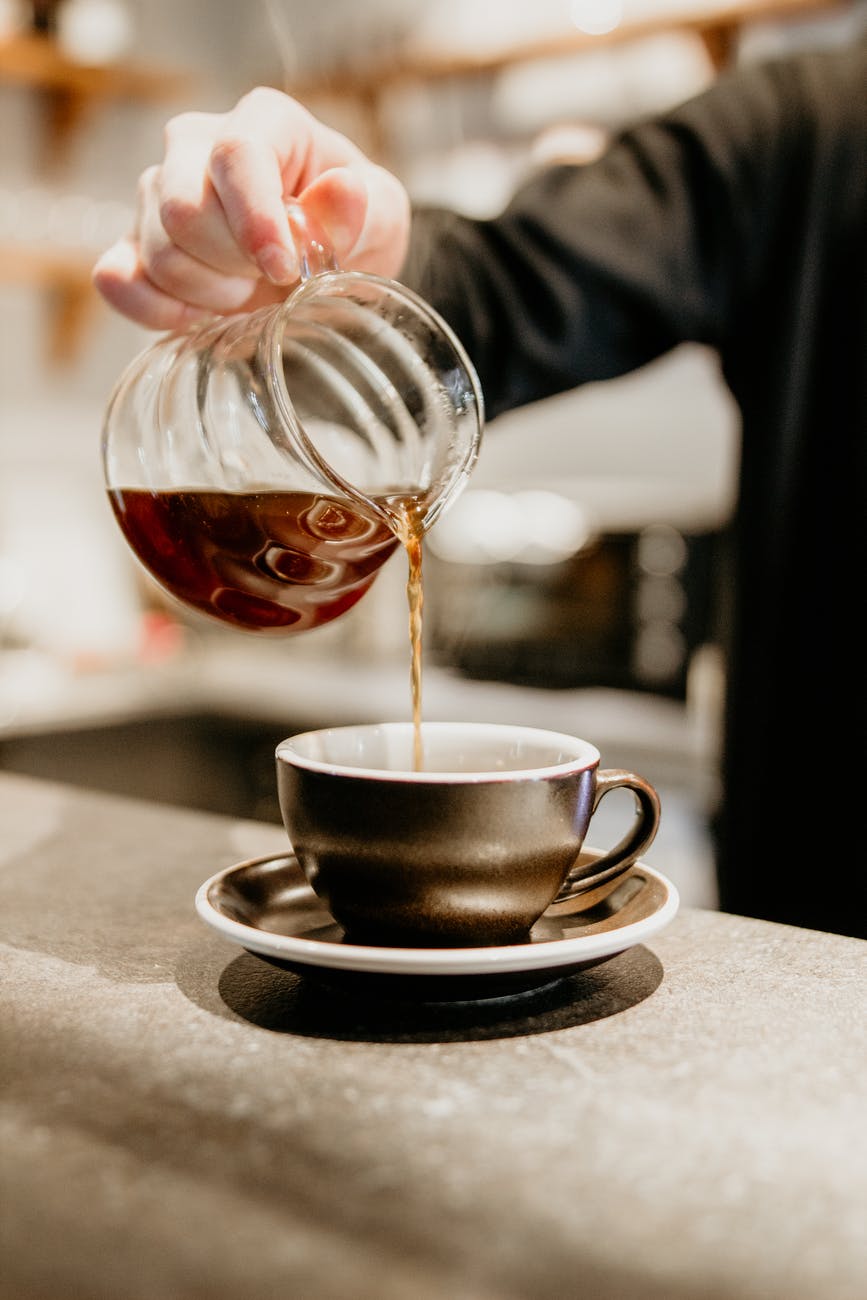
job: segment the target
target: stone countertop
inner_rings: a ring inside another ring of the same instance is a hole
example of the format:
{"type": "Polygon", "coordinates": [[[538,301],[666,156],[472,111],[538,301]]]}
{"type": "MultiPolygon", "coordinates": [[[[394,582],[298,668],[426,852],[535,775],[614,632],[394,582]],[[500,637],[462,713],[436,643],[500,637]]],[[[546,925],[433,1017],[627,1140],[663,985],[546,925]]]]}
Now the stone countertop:
{"type": "Polygon", "coordinates": [[[7,1300],[86,1296],[90,1300],[255,1300],[288,1295],[314,1300],[562,1300],[572,1295],[604,1300],[864,1300],[867,1261],[867,942],[686,908],[650,942],[529,996],[432,1007],[337,998],[230,945],[200,922],[192,904],[197,885],[225,865],[286,847],[282,830],[0,775],[0,1205],[0,1296],[7,1300]]]}

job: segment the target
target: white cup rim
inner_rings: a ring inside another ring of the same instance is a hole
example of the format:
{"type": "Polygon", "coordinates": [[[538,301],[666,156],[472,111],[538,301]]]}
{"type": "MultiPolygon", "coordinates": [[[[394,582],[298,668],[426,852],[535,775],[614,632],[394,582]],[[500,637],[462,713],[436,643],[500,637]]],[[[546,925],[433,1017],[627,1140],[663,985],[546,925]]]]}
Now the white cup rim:
{"type": "Polygon", "coordinates": [[[528,745],[548,748],[560,756],[555,760],[516,767],[489,767],[477,770],[456,768],[415,770],[409,765],[391,768],[322,757],[321,751],[330,740],[346,746],[354,734],[359,742],[375,737],[402,743],[407,753],[412,753],[413,725],[410,721],[346,725],[309,730],[286,738],[275,748],[278,762],[313,772],[371,780],[428,784],[470,784],[499,781],[511,782],[534,779],[550,779],[573,774],[599,765],[601,753],[592,743],[574,735],[520,724],[477,722],[426,721],[422,725],[423,743],[464,734],[476,741],[501,742],[509,736],[528,745]]]}

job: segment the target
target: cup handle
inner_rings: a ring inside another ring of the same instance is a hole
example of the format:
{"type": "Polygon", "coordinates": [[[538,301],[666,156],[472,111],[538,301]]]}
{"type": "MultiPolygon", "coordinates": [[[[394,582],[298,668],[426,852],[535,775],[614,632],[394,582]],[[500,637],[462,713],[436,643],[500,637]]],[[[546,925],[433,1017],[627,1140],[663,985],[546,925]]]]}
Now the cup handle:
{"type": "Polygon", "coordinates": [[[637,814],[632,826],[617,844],[592,863],[589,871],[587,863],[578,862],[571,870],[551,906],[572,900],[611,883],[628,870],[652,843],[658,829],[660,818],[660,801],[657,792],[649,782],[634,773],[621,769],[605,769],[597,772],[595,793],[591,819],[604,796],[614,789],[627,788],[632,790],[636,800],[637,814]]]}

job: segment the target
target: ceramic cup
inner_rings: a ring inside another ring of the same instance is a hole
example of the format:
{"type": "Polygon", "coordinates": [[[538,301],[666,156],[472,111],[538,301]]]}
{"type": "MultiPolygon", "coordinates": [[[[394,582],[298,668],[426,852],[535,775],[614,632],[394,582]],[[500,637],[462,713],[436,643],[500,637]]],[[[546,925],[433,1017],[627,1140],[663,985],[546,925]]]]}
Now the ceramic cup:
{"type": "Polygon", "coordinates": [[[652,785],[634,773],[618,769],[599,770],[600,752],[583,738],[523,726],[464,722],[429,722],[422,725],[424,770],[413,770],[413,729],[410,723],[354,725],[303,733],[280,742],[276,751],[279,803],[292,848],[310,884],[352,940],[409,946],[470,946],[513,943],[525,939],[533,924],[551,904],[600,887],[623,873],[651,844],[659,823],[659,799],[652,785]],[[634,791],[637,816],[616,847],[590,863],[577,863],[593,812],[607,792],[624,787],[634,791]]]}

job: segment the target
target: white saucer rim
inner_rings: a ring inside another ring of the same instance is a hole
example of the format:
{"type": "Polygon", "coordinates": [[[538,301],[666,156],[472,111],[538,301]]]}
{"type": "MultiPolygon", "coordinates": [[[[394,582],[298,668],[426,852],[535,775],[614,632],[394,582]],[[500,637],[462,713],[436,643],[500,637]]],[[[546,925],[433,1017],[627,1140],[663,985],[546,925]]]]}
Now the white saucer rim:
{"type": "Polygon", "coordinates": [[[642,861],[633,865],[663,886],[667,895],[660,907],[649,916],[624,926],[595,934],[519,945],[469,948],[408,948],[326,943],[297,936],[279,935],[227,918],[211,904],[208,895],[213,886],[235,872],[282,858],[292,859],[291,850],[245,860],[217,872],[198,888],[194,904],[201,919],[224,937],[250,951],[287,962],[326,969],[390,975],[449,975],[478,976],[546,970],[615,955],[657,933],[675,917],[681,903],[676,886],[663,874],[642,861]]]}

